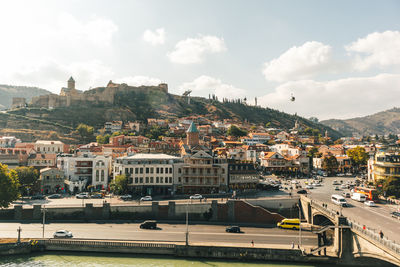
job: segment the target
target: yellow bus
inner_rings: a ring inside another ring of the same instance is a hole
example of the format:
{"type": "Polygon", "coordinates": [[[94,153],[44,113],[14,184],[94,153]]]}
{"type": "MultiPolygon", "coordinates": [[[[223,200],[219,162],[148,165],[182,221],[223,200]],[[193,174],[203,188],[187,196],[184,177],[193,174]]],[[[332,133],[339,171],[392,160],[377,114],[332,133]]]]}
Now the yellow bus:
{"type": "Polygon", "coordinates": [[[298,219],[283,219],[282,221],[277,223],[277,227],[284,229],[299,229],[300,227],[300,220],[298,219]]]}

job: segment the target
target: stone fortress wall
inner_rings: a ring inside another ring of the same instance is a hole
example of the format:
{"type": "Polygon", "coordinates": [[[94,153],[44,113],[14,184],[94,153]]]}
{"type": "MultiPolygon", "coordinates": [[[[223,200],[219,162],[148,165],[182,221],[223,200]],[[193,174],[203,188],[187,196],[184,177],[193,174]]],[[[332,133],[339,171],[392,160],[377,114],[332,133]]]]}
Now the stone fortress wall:
{"type": "Polygon", "coordinates": [[[130,91],[141,92],[148,92],[152,90],[162,91],[163,92],[168,93],[168,84],[162,83],[157,86],[140,86],[138,87],[130,86],[124,83],[120,84],[110,81],[106,87],[98,87],[85,91],[80,91],[75,88],[75,82],[72,77],[68,81],[68,87],[62,88],[59,95],[55,94],[51,94],[33,97],[29,106],[49,108],[66,107],[80,104],[86,102],[91,102],[95,104],[99,104],[104,103],[113,104],[115,97],[118,92],[126,92],[130,91]]]}

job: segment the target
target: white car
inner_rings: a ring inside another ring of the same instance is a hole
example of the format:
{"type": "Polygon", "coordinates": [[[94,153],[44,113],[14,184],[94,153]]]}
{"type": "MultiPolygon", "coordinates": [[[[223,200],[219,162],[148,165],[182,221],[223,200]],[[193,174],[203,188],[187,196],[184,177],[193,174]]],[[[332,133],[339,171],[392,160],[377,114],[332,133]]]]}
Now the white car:
{"type": "Polygon", "coordinates": [[[190,199],[202,199],[203,197],[203,196],[199,194],[195,194],[195,195],[190,196],[190,199]]]}
{"type": "Polygon", "coordinates": [[[375,201],[365,201],[364,204],[370,207],[373,207],[377,205],[373,202],[375,201]]]}
{"type": "Polygon", "coordinates": [[[53,235],[54,238],[71,238],[73,237],[72,232],[65,230],[57,230],[53,235]]]}
{"type": "Polygon", "coordinates": [[[152,201],[152,197],[150,196],[147,196],[140,198],[140,201],[152,201]]]}
{"type": "Polygon", "coordinates": [[[297,184],[299,182],[295,180],[292,180],[291,183],[293,184],[297,184]]]}
{"type": "Polygon", "coordinates": [[[315,188],[311,185],[308,185],[307,184],[306,189],[312,189],[315,188]]]}

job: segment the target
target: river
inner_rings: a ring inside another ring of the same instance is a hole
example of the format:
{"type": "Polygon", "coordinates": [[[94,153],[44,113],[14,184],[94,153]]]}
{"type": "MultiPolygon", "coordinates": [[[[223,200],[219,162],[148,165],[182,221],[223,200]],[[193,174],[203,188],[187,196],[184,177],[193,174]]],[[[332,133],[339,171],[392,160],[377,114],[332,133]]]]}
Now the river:
{"type": "Polygon", "coordinates": [[[92,267],[121,267],[125,266],[134,267],[184,267],[188,266],[193,267],[271,267],[275,266],[280,267],[332,267],[335,265],[326,265],[308,264],[296,263],[274,262],[267,263],[261,262],[232,261],[226,260],[214,260],[195,258],[186,259],[182,258],[146,256],[130,256],[119,254],[108,254],[105,257],[104,254],[96,253],[51,253],[41,254],[33,253],[35,254],[12,256],[4,256],[0,257],[0,266],[5,267],[53,267],[67,267],[71,266],[92,267]]]}

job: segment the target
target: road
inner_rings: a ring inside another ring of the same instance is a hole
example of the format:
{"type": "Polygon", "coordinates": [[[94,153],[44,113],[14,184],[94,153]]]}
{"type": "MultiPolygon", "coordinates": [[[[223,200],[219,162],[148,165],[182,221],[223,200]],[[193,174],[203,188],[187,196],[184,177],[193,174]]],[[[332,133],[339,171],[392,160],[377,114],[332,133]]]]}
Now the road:
{"type": "MultiPolygon", "coordinates": [[[[128,240],[151,241],[176,242],[180,243],[185,241],[186,226],[183,224],[158,224],[159,230],[150,230],[140,229],[138,224],[131,223],[111,224],[85,223],[53,223],[45,225],[45,237],[50,239],[56,230],[65,229],[71,231],[75,238],[90,239],[111,239],[128,240]]],[[[292,242],[298,244],[299,232],[295,230],[288,230],[273,228],[263,228],[241,227],[242,233],[225,233],[225,226],[215,225],[189,225],[189,242],[192,244],[203,244],[243,246],[250,246],[252,239],[257,247],[290,247],[292,242]]],[[[13,223],[0,223],[0,238],[15,238],[17,235],[17,228],[22,227],[21,238],[42,238],[42,224],[33,223],[29,224],[13,223]]],[[[302,230],[302,245],[316,247],[317,243],[316,235],[302,230]]]]}
{"type": "MultiPolygon", "coordinates": [[[[399,244],[400,242],[400,232],[398,231],[400,228],[400,220],[391,217],[390,213],[398,209],[398,205],[380,204],[378,203],[376,207],[370,207],[360,202],[347,198],[346,201],[351,205],[348,207],[342,208],[343,215],[358,223],[376,231],[378,233],[381,229],[385,236],[399,244]]],[[[331,202],[330,198],[332,194],[341,194],[344,192],[350,192],[349,189],[334,190],[336,186],[332,185],[334,180],[346,182],[347,181],[354,181],[356,178],[342,177],[324,177],[323,186],[308,190],[310,193],[307,195],[313,199],[321,201],[328,204],[328,208],[340,211],[340,207],[339,207],[331,202]]],[[[303,186],[304,188],[304,181],[303,186]]]]}

